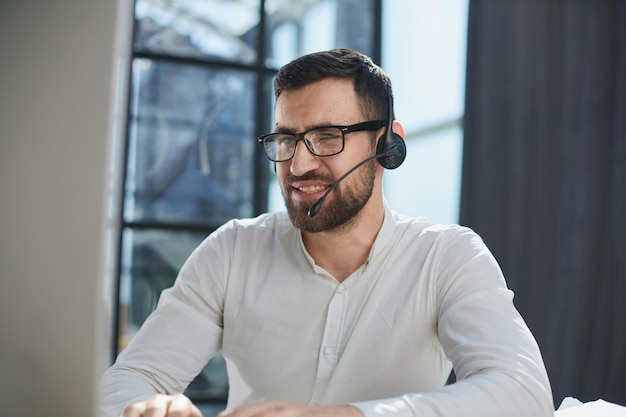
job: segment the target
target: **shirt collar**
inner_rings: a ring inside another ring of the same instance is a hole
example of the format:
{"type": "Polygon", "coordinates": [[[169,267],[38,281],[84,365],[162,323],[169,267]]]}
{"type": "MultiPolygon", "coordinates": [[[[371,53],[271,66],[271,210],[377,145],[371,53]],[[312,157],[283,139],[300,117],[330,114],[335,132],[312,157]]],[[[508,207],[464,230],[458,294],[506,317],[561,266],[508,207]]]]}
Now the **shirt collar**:
{"type": "MultiPolygon", "coordinates": [[[[373,244],[368,257],[364,265],[365,267],[381,253],[382,253],[391,239],[395,230],[396,221],[394,215],[385,199],[384,202],[384,216],[383,223],[373,244]]],[[[296,238],[301,250],[308,262],[316,273],[324,275],[327,274],[325,270],[317,265],[312,257],[308,252],[303,242],[301,229],[297,229],[296,238]]]]}
{"type": "Polygon", "coordinates": [[[396,220],[394,215],[386,201],[387,200],[383,200],[384,208],[385,211],[383,223],[375,240],[369,255],[367,262],[374,260],[387,246],[391,239],[394,233],[396,224],[396,220]]]}

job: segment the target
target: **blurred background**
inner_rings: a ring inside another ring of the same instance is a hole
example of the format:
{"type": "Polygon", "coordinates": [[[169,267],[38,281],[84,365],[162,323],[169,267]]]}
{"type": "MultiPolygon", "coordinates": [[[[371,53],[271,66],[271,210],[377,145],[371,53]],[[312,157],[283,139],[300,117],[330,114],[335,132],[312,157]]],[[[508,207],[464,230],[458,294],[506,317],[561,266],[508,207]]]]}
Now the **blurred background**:
{"type": "MultiPolygon", "coordinates": [[[[171,286],[182,263],[199,242],[228,219],[284,209],[272,168],[254,138],[272,130],[273,77],[280,66],[302,54],[337,47],[354,48],[372,57],[393,79],[396,117],[405,125],[408,156],[403,166],[385,174],[385,197],[395,210],[443,223],[461,223],[478,231],[499,260],[518,307],[540,344],[553,386],[555,406],[567,395],[586,401],[600,398],[626,405],[626,392],[621,383],[626,371],[626,43],[626,2],[615,0],[538,1],[516,0],[121,0],[102,4],[67,0],[54,4],[0,2],[0,274],[3,342],[0,360],[7,372],[0,382],[0,400],[14,404],[28,392],[50,391],[47,378],[73,370],[88,378],[98,375],[126,345],[155,306],[161,290],[171,286]],[[91,365],[76,367],[76,357],[91,365]]],[[[190,385],[187,394],[209,415],[222,409],[229,389],[222,356],[216,356],[190,385]]]]}

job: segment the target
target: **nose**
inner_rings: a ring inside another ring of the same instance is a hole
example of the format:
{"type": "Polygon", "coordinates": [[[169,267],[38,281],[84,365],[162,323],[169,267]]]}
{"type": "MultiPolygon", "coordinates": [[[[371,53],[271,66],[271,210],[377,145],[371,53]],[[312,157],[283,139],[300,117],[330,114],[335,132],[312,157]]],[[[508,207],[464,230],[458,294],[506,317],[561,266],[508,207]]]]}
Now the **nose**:
{"type": "Polygon", "coordinates": [[[320,163],[318,157],[311,153],[311,152],[307,147],[303,140],[297,143],[295,150],[294,156],[291,161],[290,168],[290,173],[295,176],[300,176],[319,167],[320,163]]]}

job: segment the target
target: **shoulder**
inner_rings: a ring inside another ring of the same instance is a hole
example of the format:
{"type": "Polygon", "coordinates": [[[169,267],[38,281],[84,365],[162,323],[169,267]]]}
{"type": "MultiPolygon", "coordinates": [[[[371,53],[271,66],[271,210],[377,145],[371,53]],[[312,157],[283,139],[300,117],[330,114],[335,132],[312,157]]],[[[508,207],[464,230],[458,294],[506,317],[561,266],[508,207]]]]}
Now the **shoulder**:
{"type": "Polygon", "coordinates": [[[439,224],[430,222],[422,218],[416,218],[400,215],[395,216],[399,233],[397,245],[403,254],[414,259],[420,259],[422,267],[429,272],[428,276],[432,279],[439,296],[446,296],[448,300],[452,299],[459,300],[467,297],[469,293],[476,293],[506,288],[506,282],[501,269],[495,257],[479,234],[471,228],[457,224],[439,224]]]}
{"type": "Polygon", "coordinates": [[[292,239],[297,230],[293,226],[286,213],[266,213],[253,218],[232,219],[223,224],[205,238],[195,249],[187,261],[193,265],[203,265],[207,263],[228,265],[234,259],[250,259],[261,252],[266,254],[270,250],[275,250],[278,246],[285,245],[292,239]]]}
{"type": "Polygon", "coordinates": [[[232,219],[225,223],[216,230],[212,235],[233,234],[237,234],[260,235],[284,231],[293,228],[292,224],[286,213],[280,212],[278,213],[265,213],[253,218],[248,218],[232,219]]]}
{"type": "Polygon", "coordinates": [[[249,218],[233,219],[225,223],[208,236],[203,245],[217,245],[230,247],[237,246],[257,246],[262,245],[264,241],[273,240],[271,241],[279,240],[287,235],[292,235],[296,231],[286,213],[281,212],[279,213],[265,213],[253,218],[249,218]]]}
{"type": "Polygon", "coordinates": [[[413,217],[398,213],[394,211],[390,211],[393,220],[394,228],[397,232],[409,238],[415,238],[425,240],[442,242],[452,242],[458,240],[472,240],[476,239],[482,242],[481,238],[475,231],[468,227],[457,224],[449,224],[435,223],[430,221],[424,217],[413,217]]]}
{"type": "Polygon", "coordinates": [[[412,217],[392,212],[393,224],[393,236],[392,240],[394,248],[406,254],[423,254],[427,253],[429,258],[439,265],[453,265],[460,267],[463,263],[472,261],[473,259],[480,258],[490,263],[494,263],[495,259],[480,235],[471,228],[457,224],[442,224],[434,223],[422,217],[412,217]]]}

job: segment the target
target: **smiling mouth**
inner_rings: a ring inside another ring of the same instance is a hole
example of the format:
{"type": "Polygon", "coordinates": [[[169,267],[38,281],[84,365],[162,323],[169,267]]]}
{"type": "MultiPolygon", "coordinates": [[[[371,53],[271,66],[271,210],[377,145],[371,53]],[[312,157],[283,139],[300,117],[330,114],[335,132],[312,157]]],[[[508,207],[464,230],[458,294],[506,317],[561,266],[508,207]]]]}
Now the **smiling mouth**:
{"type": "Polygon", "coordinates": [[[297,187],[296,189],[301,192],[308,194],[318,193],[319,192],[323,191],[328,187],[324,186],[306,186],[302,187],[297,187]]]}

